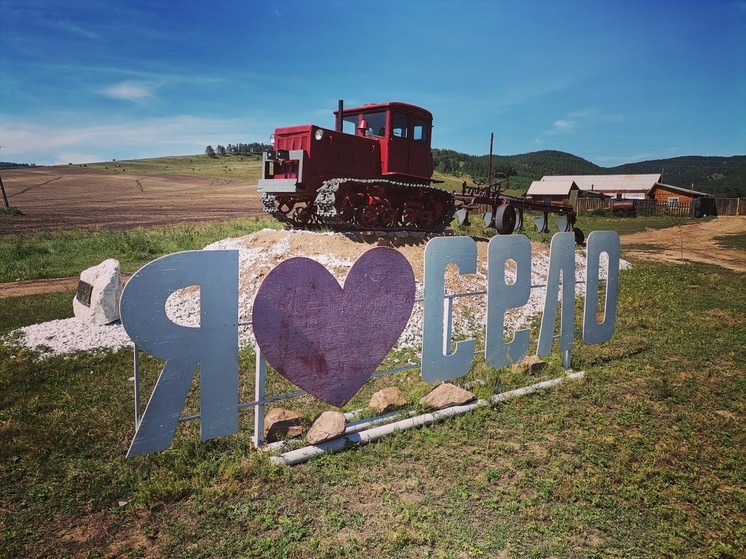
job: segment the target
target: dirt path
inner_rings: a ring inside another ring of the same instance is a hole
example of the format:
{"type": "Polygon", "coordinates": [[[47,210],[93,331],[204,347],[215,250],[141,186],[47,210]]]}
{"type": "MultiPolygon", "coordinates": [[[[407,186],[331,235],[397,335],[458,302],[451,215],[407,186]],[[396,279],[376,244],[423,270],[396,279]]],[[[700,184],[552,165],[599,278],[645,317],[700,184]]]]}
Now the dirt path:
{"type": "Polygon", "coordinates": [[[746,251],[722,246],[717,237],[742,234],[746,233],[746,215],[736,217],[722,217],[709,221],[699,221],[661,230],[650,230],[621,236],[623,256],[627,257],[680,263],[690,261],[708,263],[739,271],[746,271],[746,251]]]}
{"type": "MultiPolygon", "coordinates": [[[[0,283],[0,299],[5,298],[32,295],[36,295],[63,292],[69,292],[72,294],[76,291],[79,281],[79,277],[70,277],[68,278],[61,278],[20,281],[16,282],[0,283]]],[[[130,275],[124,275],[122,279],[126,282],[129,279],[130,275]]]]}

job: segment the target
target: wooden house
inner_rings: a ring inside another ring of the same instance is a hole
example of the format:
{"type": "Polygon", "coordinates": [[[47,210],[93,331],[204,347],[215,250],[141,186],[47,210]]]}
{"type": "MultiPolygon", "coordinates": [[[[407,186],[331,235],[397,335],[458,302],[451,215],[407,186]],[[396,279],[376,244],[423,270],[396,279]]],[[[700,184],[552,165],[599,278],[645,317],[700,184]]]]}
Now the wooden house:
{"type": "Polygon", "coordinates": [[[574,180],[558,180],[546,181],[542,180],[532,182],[525,196],[536,202],[550,204],[562,204],[571,203],[570,200],[574,198],[573,193],[577,191],[576,197],[595,197],[602,198],[606,197],[600,192],[582,191],[574,180]]]}
{"type": "Polygon", "coordinates": [[[661,174],[629,174],[627,175],[580,175],[558,176],[544,176],[540,181],[559,181],[564,182],[573,180],[582,192],[601,193],[609,197],[627,199],[645,199],[647,194],[654,185],[660,182],[661,174]]]}
{"type": "Polygon", "coordinates": [[[658,182],[649,189],[646,198],[650,200],[654,200],[659,203],[665,203],[668,208],[675,209],[684,206],[692,206],[691,215],[694,217],[701,217],[705,215],[717,215],[716,208],[715,197],[711,194],[674,186],[665,184],[658,182]]]}

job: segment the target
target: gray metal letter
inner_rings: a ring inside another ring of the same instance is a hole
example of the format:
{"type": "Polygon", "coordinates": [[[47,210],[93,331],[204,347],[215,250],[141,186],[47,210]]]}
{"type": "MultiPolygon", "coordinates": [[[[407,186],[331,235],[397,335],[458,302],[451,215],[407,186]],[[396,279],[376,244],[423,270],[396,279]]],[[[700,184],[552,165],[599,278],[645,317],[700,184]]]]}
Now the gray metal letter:
{"type": "Polygon", "coordinates": [[[619,235],[612,231],[594,231],[588,236],[587,245],[586,289],[583,325],[583,341],[587,344],[601,343],[610,340],[615,328],[616,311],[618,295],[619,265],[620,255],[620,242],[619,235]],[[597,323],[600,262],[601,253],[607,253],[607,267],[604,312],[604,317],[601,323],[597,323]]]}
{"type": "Polygon", "coordinates": [[[120,304],[121,320],[125,330],[136,345],[149,354],[166,361],[128,451],[128,457],[166,449],[170,446],[183,407],[198,364],[200,369],[200,399],[201,439],[205,440],[230,434],[238,431],[238,251],[187,251],[161,257],[141,268],[129,281],[123,291],[120,304]],[[169,296],[178,290],[191,285],[200,285],[200,326],[196,328],[177,325],[166,316],[165,304],[169,296]]]}
{"type": "Polygon", "coordinates": [[[444,300],[445,290],[444,273],[447,265],[453,263],[457,264],[460,274],[476,273],[477,249],[475,241],[469,237],[436,237],[429,241],[425,247],[424,282],[424,316],[422,362],[421,371],[422,378],[428,382],[445,381],[467,375],[473,358],[475,343],[474,339],[457,342],[455,351],[449,355],[444,350],[444,342],[450,348],[450,340],[444,340],[444,300]]]}
{"type": "Polygon", "coordinates": [[[557,311],[559,282],[561,273],[562,282],[561,305],[560,336],[559,350],[564,352],[572,350],[574,333],[575,273],[575,243],[574,232],[556,233],[552,238],[550,246],[550,262],[545,295],[545,301],[540,330],[537,351],[537,355],[546,355],[551,353],[557,311]]]}
{"type": "Polygon", "coordinates": [[[531,286],[531,247],[528,237],[521,235],[501,235],[491,238],[488,247],[488,274],[487,319],[485,356],[487,364],[493,367],[503,367],[520,361],[526,354],[529,343],[529,329],[515,331],[513,340],[506,344],[504,340],[504,319],[506,310],[524,305],[529,301],[531,286]],[[505,267],[508,260],[513,260],[516,265],[514,284],[510,285],[505,282],[505,267]]]}

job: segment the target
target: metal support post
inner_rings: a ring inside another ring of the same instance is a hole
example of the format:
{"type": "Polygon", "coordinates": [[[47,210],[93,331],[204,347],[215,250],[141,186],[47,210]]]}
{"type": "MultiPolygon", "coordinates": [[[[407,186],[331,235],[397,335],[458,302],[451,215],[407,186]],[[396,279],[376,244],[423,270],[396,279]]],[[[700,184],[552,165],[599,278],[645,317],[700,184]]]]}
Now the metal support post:
{"type": "Polygon", "coordinates": [[[453,297],[444,297],[444,310],[443,323],[444,327],[443,352],[444,355],[451,355],[452,353],[451,347],[452,341],[452,321],[453,301],[453,297]]]}
{"type": "Polygon", "coordinates": [[[139,372],[140,368],[139,355],[139,348],[134,344],[133,357],[133,361],[134,375],[133,379],[134,391],[135,424],[135,429],[136,431],[139,427],[141,419],[140,410],[140,383],[139,372]]]}
{"type": "Polygon", "coordinates": [[[264,434],[264,429],[265,407],[264,401],[266,396],[265,384],[266,378],[266,362],[257,343],[255,346],[255,359],[256,363],[255,370],[255,400],[256,404],[254,407],[254,435],[251,439],[257,449],[265,443],[264,434]]]}

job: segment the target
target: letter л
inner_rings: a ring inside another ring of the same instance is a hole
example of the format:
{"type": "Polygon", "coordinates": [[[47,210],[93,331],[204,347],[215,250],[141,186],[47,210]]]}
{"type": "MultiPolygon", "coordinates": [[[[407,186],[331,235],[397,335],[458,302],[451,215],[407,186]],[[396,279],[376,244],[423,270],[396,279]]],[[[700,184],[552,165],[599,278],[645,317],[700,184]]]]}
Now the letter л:
{"type": "Polygon", "coordinates": [[[574,331],[575,275],[575,241],[574,232],[556,233],[552,238],[550,245],[550,260],[545,297],[545,301],[538,340],[537,355],[543,356],[551,353],[557,310],[560,273],[562,278],[560,331],[559,350],[563,352],[570,351],[573,345],[574,331]]]}

